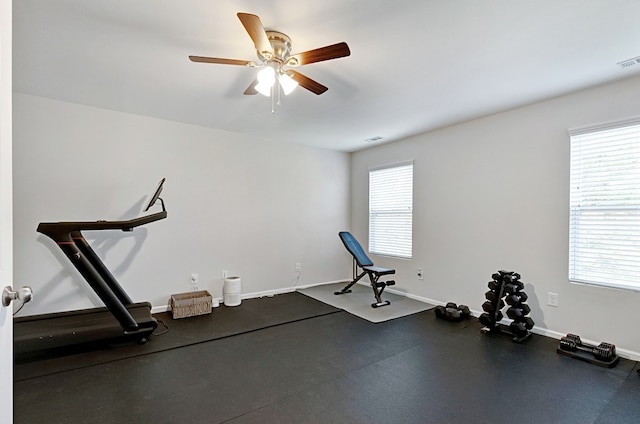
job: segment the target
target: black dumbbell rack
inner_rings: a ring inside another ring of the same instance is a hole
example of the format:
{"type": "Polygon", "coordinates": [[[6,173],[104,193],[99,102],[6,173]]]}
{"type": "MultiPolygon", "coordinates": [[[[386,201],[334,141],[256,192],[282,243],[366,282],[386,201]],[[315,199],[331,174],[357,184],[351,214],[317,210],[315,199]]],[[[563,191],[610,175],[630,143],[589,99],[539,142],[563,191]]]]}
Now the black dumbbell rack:
{"type": "Polygon", "coordinates": [[[614,344],[604,342],[596,346],[585,343],[583,343],[578,335],[569,333],[561,338],[559,346],[557,348],[557,353],[594,364],[599,366],[611,368],[617,365],[620,359],[616,352],[616,348],[614,344]]]}
{"type": "Polygon", "coordinates": [[[527,316],[530,311],[529,306],[525,303],[528,297],[523,290],[524,285],[520,280],[520,273],[501,270],[492,275],[492,281],[488,282],[489,291],[485,293],[486,300],[482,306],[485,312],[480,315],[479,320],[484,326],[481,330],[486,333],[495,333],[506,334],[512,336],[514,342],[520,343],[532,336],[530,330],[534,327],[534,322],[531,317],[527,316]],[[514,321],[509,325],[499,323],[504,317],[502,310],[508,303],[509,307],[506,312],[508,317],[514,321]]]}

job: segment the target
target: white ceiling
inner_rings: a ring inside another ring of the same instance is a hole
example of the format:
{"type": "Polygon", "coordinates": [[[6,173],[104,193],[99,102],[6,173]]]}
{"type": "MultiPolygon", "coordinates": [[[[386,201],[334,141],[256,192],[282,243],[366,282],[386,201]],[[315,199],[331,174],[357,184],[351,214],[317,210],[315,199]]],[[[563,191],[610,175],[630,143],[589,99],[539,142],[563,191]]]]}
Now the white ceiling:
{"type": "Polygon", "coordinates": [[[640,55],[640,1],[636,0],[329,0],[317,1],[249,0],[14,0],[13,42],[14,89],[19,92],[268,138],[351,152],[376,144],[364,140],[381,136],[387,142],[604,83],[640,74],[640,63],[623,70],[617,63],[640,55]],[[351,48],[351,56],[301,67],[297,70],[330,88],[320,96],[300,88],[285,98],[272,116],[270,98],[241,94],[254,79],[256,68],[189,62],[188,54],[257,61],[253,43],[235,14],[239,11],[259,15],[264,26],[290,35],[295,53],[345,41],[351,48]]]}

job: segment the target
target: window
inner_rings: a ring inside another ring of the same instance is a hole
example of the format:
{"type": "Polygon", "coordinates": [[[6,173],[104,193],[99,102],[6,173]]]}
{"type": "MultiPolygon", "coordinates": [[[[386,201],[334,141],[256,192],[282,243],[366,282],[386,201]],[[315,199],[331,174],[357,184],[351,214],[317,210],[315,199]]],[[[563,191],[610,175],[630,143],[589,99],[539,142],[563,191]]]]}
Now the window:
{"type": "Polygon", "coordinates": [[[369,253],[410,259],[412,255],[413,162],[370,170],[369,175],[369,253]]]}
{"type": "Polygon", "coordinates": [[[570,186],[570,230],[569,281],[629,289],[640,290],[640,118],[621,123],[570,132],[571,145],[570,186]]]}

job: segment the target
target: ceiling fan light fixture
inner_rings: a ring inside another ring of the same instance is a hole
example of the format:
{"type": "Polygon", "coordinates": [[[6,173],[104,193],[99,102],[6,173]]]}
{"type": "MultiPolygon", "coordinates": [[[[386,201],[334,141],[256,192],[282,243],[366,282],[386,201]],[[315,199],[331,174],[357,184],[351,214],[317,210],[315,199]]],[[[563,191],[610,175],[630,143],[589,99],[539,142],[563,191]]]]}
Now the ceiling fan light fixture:
{"type": "Polygon", "coordinates": [[[291,78],[288,74],[284,73],[282,73],[279,77],[279,83],[285,95],[289,94],[298,86],[298,82],[291,78]]]}
{"type": "Polygon", "coordinates": [[[273,67],[268,64],[260,70],[257,74],[257,78],[258,84],[256,84],[255,89],[257,91],[261,94],[268,97],[271,95],[271,90],[274,85],[276,81],[275,73],[276,73],[273,67]]]}
{"type": "Polygon", "coordinates": [[[258,72],[257,77],[258,82],[265,85],[269,87],[273,86],[275,82],[275,70],[270,66],[266,66],[258,72]]]}
{"type": "Polygon", "coordinates": [[[265,83],[260,82],[254,86],[255,90],[259,93],[267,97],[270,97],[271,93],[271,89],[273,85],[269,85],[265,83]]]}

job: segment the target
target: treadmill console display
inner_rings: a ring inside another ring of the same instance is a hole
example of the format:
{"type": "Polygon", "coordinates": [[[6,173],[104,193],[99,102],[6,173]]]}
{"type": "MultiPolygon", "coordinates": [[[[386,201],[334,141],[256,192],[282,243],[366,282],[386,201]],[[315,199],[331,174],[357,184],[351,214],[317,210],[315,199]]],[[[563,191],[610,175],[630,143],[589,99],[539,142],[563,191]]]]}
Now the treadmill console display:
{"type": "Polygon", "coordinates": [[[164,211],[164,204],[160,198],[161,197],[159,197],[162,191],[164,182],[166,178],[162,178],[157,187],[149,202],[144,210],[144,212],[148,211],[157,201],[159,199],[160,199],[162,203],[163,209],[164,211]]]}

